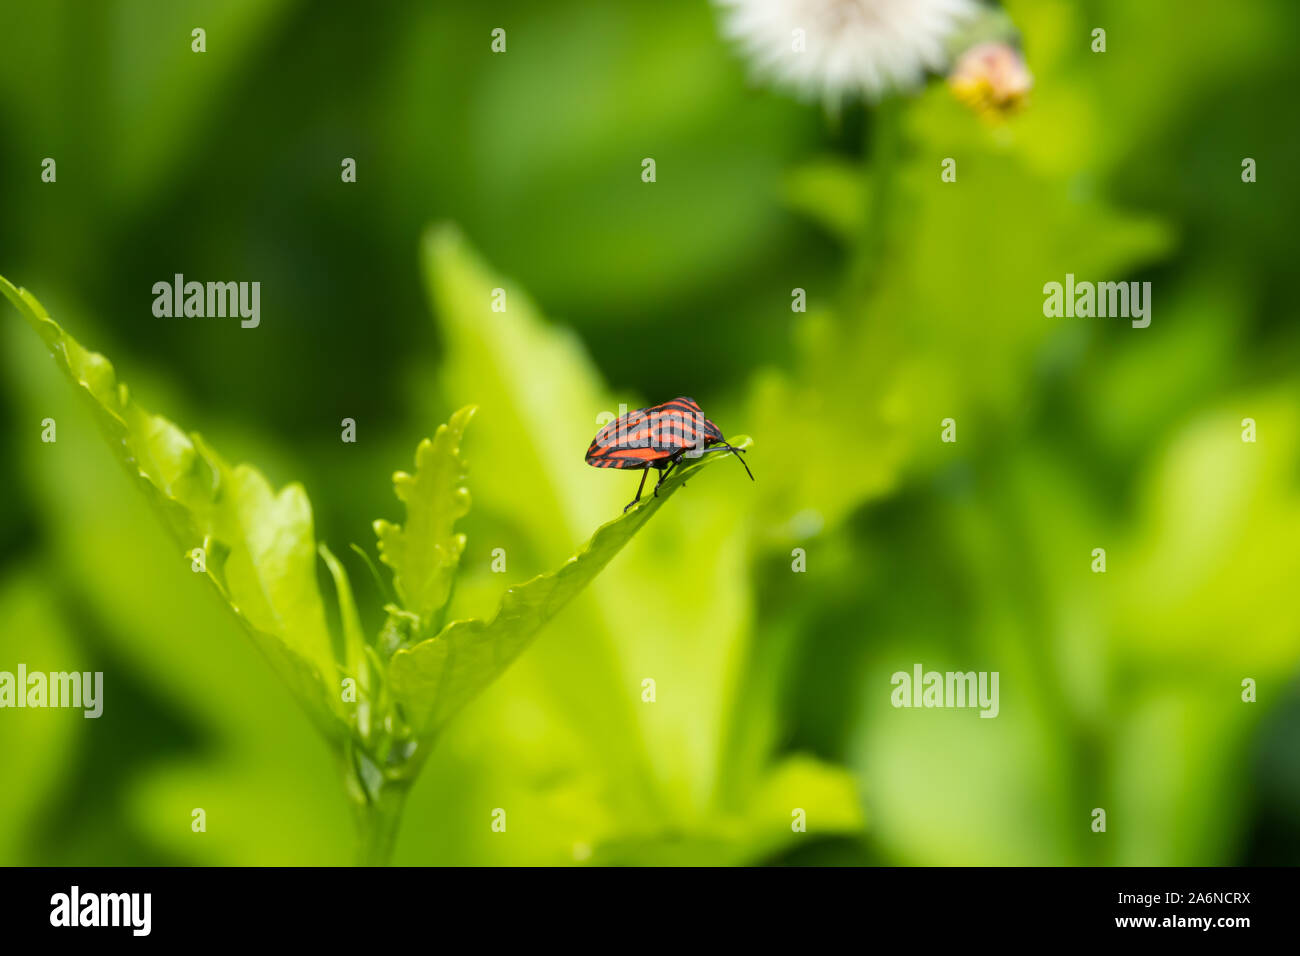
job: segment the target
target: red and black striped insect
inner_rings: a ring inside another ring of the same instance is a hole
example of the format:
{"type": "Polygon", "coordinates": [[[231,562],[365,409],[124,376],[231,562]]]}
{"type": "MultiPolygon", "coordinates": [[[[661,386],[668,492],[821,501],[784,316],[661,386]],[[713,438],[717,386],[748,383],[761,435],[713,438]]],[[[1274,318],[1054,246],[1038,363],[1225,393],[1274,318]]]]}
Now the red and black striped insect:
{"type": "Polygon", "coordinates": [[[644,471],[636,496],[624,509],[624,513],[639,501],[650,469],[657,469],[660,473],[654,492],[657,498],[659,487],[683,458],[716,451],[728,451],[736,455],[753,481],[753,476],[740,454],[746,450],[731,446],[716,425],[706,417],[693,398],[679,397],[661,405],[629,412],[602,427],[593,440],[586,454],[586,462],[593,467],[644,471]]]}

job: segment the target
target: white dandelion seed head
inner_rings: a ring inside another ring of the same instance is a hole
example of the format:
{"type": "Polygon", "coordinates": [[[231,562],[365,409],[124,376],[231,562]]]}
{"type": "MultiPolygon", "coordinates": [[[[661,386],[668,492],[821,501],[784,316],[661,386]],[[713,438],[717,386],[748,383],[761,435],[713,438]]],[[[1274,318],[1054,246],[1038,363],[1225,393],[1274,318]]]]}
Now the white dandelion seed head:
{"type": "Polygon", "coordinates": [[[805,99],[820,99],[832,107],[855,97],[874,101],[890,90],[908,91],[919,86],[928,71],[942,72],[948,61],[947,39],[959,28],[982,11],[978,0],[714,0],[723,13],[722,33],[743,50],[757,76],[789,89],[805,99]]]}

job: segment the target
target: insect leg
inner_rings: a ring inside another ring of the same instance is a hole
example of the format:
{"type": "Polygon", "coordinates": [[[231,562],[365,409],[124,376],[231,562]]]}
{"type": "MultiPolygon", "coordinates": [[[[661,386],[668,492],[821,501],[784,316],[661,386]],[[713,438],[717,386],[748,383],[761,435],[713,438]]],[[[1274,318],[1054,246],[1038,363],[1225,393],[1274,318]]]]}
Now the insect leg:
{"type": "Polygon", "coordinates": [[[659,478],[654,489],[654,496],[658,497],[659,486],[662,485],[668,476],[679,463],[679,459],[673,459],[668,467],[660,472],[659,478]]]}
{"type": "Polygon", "coordinates": [[[623,510],[624,514],[628,510],[640,500],[645,482],[648,475],[649,468],[647,467],[643,469],[643,475],[636,496],[623,510]]]}

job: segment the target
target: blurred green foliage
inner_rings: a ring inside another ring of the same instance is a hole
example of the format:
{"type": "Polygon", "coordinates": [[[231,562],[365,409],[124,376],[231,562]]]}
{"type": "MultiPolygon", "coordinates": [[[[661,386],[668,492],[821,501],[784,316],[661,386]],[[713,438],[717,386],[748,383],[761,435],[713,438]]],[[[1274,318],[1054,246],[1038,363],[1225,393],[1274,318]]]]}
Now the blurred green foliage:
{"type": "MultiPolygon", "coordinates": [[[[1300,629],[1291,595],[1300,576],[1300,370],[1290,238],[1300,207],[1293,43],[1300,7],[1290,2],[1007,1],[1036,84],[1025,113],[993,126],[957,105],[943,85],[836,120],[750,83],[705,3],[369,4],[58,1],[1,6],[0,272],[28,288],[86,345],[107,353],[144,403],[196,428],[229,455],[311,489],[318,538],[336,543],[366,621],[382,617],[382,598],[344,542],[370,542],[369,517],[394,513],[388,476],[456,407],[481,406],[465,445],[475,497],[451,616],[489,616],[503,588],[556,567],[631,497],[635,478],[586,468],[581,457],[604,412],[692,394],[726,432],[753,434],[755,484],[719,465],[678,494],[486,694],[449,723],[408,805],[395,861],[406,864],[787,862],[1216,864],[1300,862],[1300,629]],[[1001,715],[892,709],[888,676],[919,661],[928,669],[1000,671],[1001,715]],[[1153,324],[1043,318],[1041,288],[1065,275],[1153,281],[1153,324]],[[173,275],[262,281],[262,325],[153,317],[151,287],[173,275]],[[445,246],[446,269],[428,268],[441,220],[455,221],[469,241],[445,246]],[[508,313],[483,312],[495,287],[508,289],[508,313]],[[208,53],[189,53],[191,27],[208,29],[208,53]],[[808,810],[808,834],[790,833],[790,807],[808,810]],[[357,419],[358,444],[338,442],[341,418],[357,419]],[[489,32],[508,29],[509,53],[490,54],[489,32]],[[58,184],[39,181],[43,157],[58,159],[58,184]],[[1108,52],[1089,51],[1092,27],[1107,28],[1108,52]],[[790,313],[794,287],[808,290],[809,313],[790,313]],[[957,444],[938,441],[944,417],[958,420],[957,444]],[[1259,182],[1240,182],[1244,156],[1259,161],[1259,182]],[[1090,832],[1092,808],[1107,808],[1108,833],[1090,832]],[[958,182],[940,183],[942,158],[957,158],[958,182]],[[357,158],[358,182],[338,181],[345,156],[357,158]],[[657,159],[657,183],[640,182],[642,157],[657,159]],[[1094,547],[1107,548],[1107,574],[1090,573],[1094,547]],[[1258,681],[1259,703],[1240,702],[1244,677],[1258,681]],[[1240,441],[1244,417],[1258,421],[1259,442],[1240,441]],[[493,548],[506,548],[508,572],[491,572],[493,548]],[[806,549],[807,572],[790,573],[794,547],[806,549]],[[508,809],[507,833],[489,828],[496,807],[508,809]]],[[[31,333],[11,316],[1,323],[0,666],[105,671],[105,712],[0,711],[0,863],[347,863],[352,831],[328,752],[239,628],[190,572],[31,333]],[[39,442],[42,418],[58,420],[58,443],[39,442]],[[191,808],[207,809],[207,833],[190,832],[191,808]]]]}

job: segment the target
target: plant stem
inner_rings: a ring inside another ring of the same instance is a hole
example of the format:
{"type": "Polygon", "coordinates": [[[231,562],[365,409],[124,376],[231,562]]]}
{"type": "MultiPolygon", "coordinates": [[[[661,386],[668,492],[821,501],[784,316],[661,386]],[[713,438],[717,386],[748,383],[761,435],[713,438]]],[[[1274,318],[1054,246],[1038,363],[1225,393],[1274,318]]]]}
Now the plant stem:
{"type": "Polygon", "coordinates": [[[895,176],[902,149],[902,106],[896,97],[888,97],[874,108],[866,125],[867,141],[864,146],[862,175],[866,185],[867,207],[864,211],[864,226],[856,247],[850,256],[846,294],[849,314],[855,313],[868,294],[882,266],[894,202],[895,176]]]}
{"type": "Polygon", "coordinates": [[[387,866],[391,859],[409,788],[408,782],[401,780],[385,780],[377,794],[365,801],[355,805],[358,830],[358,841],[355,861],[358,866],[387,866]]]}
{"type": "Polygon", "coordinates": [[[343,749],[343,773],[346,790],[354,811],[358,836],[355,861],[358,866],[383,866],[390,863],[407,795],[419,765],[401,767],[402,772],[383,773],[379,764],[359,741],[352,741],[343,749]]]}

